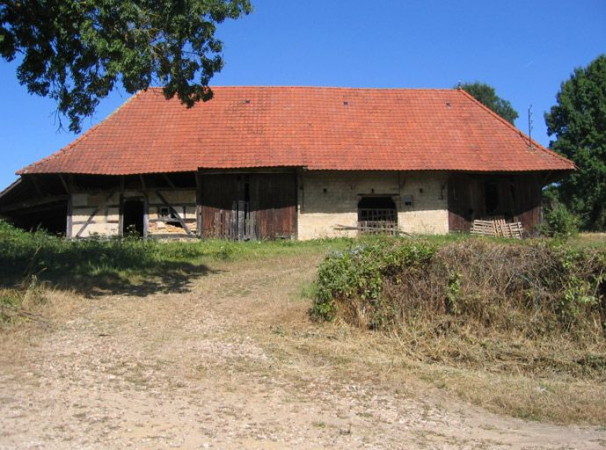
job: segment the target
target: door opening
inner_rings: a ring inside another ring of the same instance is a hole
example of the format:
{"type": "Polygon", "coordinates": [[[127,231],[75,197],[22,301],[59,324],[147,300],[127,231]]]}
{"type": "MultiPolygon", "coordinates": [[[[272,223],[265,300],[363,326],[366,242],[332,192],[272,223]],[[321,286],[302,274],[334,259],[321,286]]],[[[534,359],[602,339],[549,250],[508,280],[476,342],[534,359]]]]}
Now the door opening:
{"type": "Polygon", "coordinates": [[[123,204],[123,221],[122,236],[136,236],[145,237],[144,220],[145,205],[143,200],[136,199],[138,200],[126,200],[123,204]]]}
{"type": "Polygon", "coordinates": [[[390,197],[362,197],[358,204],[358,228],[361,233],[368,234],[382,233],[393,234],[397,234],[398,227],[397,218],[397,209],[394,200],[390,197]]]}
{"type": "Polygon", "coordinates": [[[485,194],[485,204],[486,213],[489,217],[498,213],[500,208],[499,187],[498,183],[493,180],[488,180],[484,182],[485,194]]]}

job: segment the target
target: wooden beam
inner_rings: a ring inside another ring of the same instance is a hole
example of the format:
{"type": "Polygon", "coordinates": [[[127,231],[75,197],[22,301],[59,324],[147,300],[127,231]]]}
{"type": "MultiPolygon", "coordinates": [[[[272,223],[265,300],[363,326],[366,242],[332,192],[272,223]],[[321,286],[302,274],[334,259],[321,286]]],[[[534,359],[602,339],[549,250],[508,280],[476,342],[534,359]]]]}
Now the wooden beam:
{"type": "Polygon", "coordinates": [[[83,232],[87,227],[91,223],[98,212],[99,212],[100,208],[98,206],[89,217],[87,220],[79,230],[76,234],[76,238],[80,237],[83,232]]]}
{"type": "Polygon", "coordinates": [[[73,201],[71,196],[69,196],[68,201],[67,213],[66,220],[66,238],[69,238],[68,239],[72,237],[73,221],[73,201]]]}
{"type": "Polygon", "coordinates": [[[66,194],[69,194],[71,191],[68,184],[62,174],[59,174],[59,178],[66,192],[66,194]]]}
{"type": "Polygon", "coordinates": [[[202,175],[199,170],[195,173],[196,187],[196,228],[198,236],[202,237],[202,228],[203,224],[202,217],[202,186],[203,184],[202,175]]]}
{"type": "MultiPolygon", "coordinates": [[[[144,202],[143,226],[143,239],[147,239],[148,235],[149,221],[149,204],[148,197],[149,196],[145,195],[144,202]]],[[[142,181],[143,183],[143,179],[142,177],[142,181]]]]}
{"type": "Polygon", "coordinates": [[[140,174],[139,176],[141,183],[142,189],[145,190],[147,189],[143,174],[140,174]]]}
{"type": "MultiPolygon", "coordinates": [[[[62,203],[48,203],[39,206],[35,206],[25,209],[21,209],[12,211],[5,214],[16,217],[24,216],[47,212],[49,211],[61,209],[63,207],[62,203]]],[[[0,215],[2,215],[1,211],[0,215]]]]}
{"type": "Polygon", "coordinates": [[[170,180],[169,176],[165,173],[162,173],[163,177],[168,184],[171,188],[175,188],[175,187],[174,183],[170,180]]]}
{"type": "Polygon", "coordinates": [[[68,195],[56,195],[58,196],[47,197],[36,199],[15,203],[0,207],[0,212],[4,213],[17,210],[30,208],[51,203],[59,202],[63,201],[67,201],[69,197],[68,195]]]}
{"type": "MultiPolygon", "coordinates": [[[[119,197],[119,222],[118,227],[119,225],[119,236],[122,238],[124,234],[124,229],[123,231],[124,225],[124,196],[122,191],[121,190],[119,197]]],[[[123,188],[123,184],[122,182],[122,186],[123,188]]]]}
{"type": "Polygon", "coordinates": [[[79,230],[76,234],[76,238],[80,237],[83,232],[92,222],[94,218],[99,212],[102,208],[106,207],[107,204],[111,198],[114,194],[114,192],[110,192],[103,203],[96,208],[84,224],[79,230]]]}
{"type": "Polygon", "coordinates": [[[39,197],[43,197],[44,195],[37,179],[35,175],[29,175],[28,177],[32,182],[37,193],[39,197]]]}
{"type": "Polygon", "coordinates": [[[174,209],[172,205],[169,204],[159,191],[156,191],[156,194],[160,199],[170,210],[175,216],[188,235],[193,235],[193,234],[187,225],[176,210],[174,209]]]}
{"type": "Polygon", "coordinates": [[[251,168],[229,169],[199,169],[201,173],[209,175],[218,174],[222,175],[227,174],[270,174],[295,173],[298,169],[307,170],[307,167],[286,167],[282,168],[251,168]]]}

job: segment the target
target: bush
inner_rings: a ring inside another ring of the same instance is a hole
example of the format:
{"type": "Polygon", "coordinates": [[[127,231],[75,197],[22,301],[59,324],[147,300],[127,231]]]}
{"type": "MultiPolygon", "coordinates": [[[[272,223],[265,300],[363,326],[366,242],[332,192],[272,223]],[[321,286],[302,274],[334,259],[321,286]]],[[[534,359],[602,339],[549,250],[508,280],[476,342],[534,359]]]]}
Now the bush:
{"type": "Polygon", "coordinates": [[[572,236],[578,233],[581,222],[578,216],[574,214],[563,204],[555,201],[551,206],[547,207],[545,211],[544,218],[547,232],[551,235],[559,238],[572,236]]]}
{"type": "Polygon", "coordinates": [[[514,357],[524,359],[521,371],[540,365],[546,367],[569,365],[584,370],[593,370],[585,363],[588,349],[597,349],[599,355],[591,354],[591,358],[606,361],[605,345],[606,321],[606,249],[580,249],[546,240],[517,243],[471,238],[461,242],[439,243],[427,241],[398,241],[361,247],[327,257],[319,269],[312,315],[321,320],[341,320],[356,326],[398,334],[401,339],[409,339],[410,347],[416,349],[415,356],[434,360],[453,357],[457,364],[467,361],[477,361],[488,358],[504,366],[503,360],[514,357]],[[566,345],[575,347],[568,360],[559,354],[566,345]]]}
{"type": "Polygon", "coordinates": [[[386,278],[393,279],[401,281],[401,276],[404,271],[413,273],[422,271],[438,248],[436,243],[420,241],[404,245],[397,239],[384,239],[375,241],[366,245],[360,245],[352,248],[347,251],[329,254],[319,268],[317,283],[317,296],[311,311],[312,316],[325,320],[335,320],[338,311],[337,303],[345,303],[354,299],[362,301],[373,309],[376,303],[380,302],[383,283],[386,278]]]}

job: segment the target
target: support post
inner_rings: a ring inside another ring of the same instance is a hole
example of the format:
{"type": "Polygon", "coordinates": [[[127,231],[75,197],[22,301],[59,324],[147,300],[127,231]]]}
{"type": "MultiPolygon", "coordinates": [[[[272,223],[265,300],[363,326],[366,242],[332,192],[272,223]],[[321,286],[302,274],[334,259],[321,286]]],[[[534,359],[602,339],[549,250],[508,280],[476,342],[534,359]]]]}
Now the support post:
{"type": "Polygon", "coordinates": [[[202,175],[199,170],[195,173],[196,187],[196,228],[198,237],[203,237],[203,232],[202,228],[203,226],[202,209],[202,175]]]}
{"type": "Polygon", "coordinates": [[[67,207],[66,228],[66,236],[67,240],[72,238],[73,227],[72,223],[73,219],[73,203],[72,196],[68,194],[67,207]]]}

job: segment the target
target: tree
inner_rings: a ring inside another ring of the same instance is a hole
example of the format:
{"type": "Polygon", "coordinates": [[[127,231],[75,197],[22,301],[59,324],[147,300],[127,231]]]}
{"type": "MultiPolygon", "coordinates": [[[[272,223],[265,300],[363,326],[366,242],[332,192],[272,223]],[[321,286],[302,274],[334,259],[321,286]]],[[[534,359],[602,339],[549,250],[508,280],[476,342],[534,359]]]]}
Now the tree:
{"type": "Polygon", "coordinates": [[[519,116],[516,110],[512,106],[510,102],[499,97],[494,88],[484,83],[478,82],[471,83],[466,83],[461,85],[460,88],[464,90],[480,102],[497,114],[512,124],[519,116]]]}
{"type": "Polygon", "coordinates": [[[568,81],[562,83],[560,92],[556,95],[557,103],[545,116],[549,136],[555,135],[556,139],[550,143],[550,148],[574,161],[578,168],[576,172],[564,179],[559,186],[559,194],[562,202],[573,212],[580,215],[584,229],[605,230],[606,226],[606,55],[601,55],[585,68],[576,68],[568,81]]]}
{"type": "Polygon", "coordinates": [[[226,19],[236,19],[252,11],[250,0],[3,0],[0,4],[0,56],[8,61],[22,55],[17,71],[18,81],[27,87],[28,92],[57,100],[57,111],[68,118],[70,131],[79,132],[81,120],[93,113],[100,100],[108,95],[117,83],[121,83],[127,92],[133,93],[156,83],[162,85],[166,98],[176,96],[188,106],[213,96],[208,84],[213,75],[223,67],[222,42],[215,37],[216,26],[226,19]]]}

